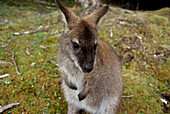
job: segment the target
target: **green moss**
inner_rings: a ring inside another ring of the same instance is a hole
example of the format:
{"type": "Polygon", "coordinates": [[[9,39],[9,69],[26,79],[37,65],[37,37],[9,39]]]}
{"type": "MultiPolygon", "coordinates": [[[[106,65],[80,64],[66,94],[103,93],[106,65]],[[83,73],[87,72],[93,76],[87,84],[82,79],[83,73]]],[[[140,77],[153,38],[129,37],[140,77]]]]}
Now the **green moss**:
{"type": "MultiPolygon", "coordinates": [[[[12,56],[10,52],[6,51],[6,49],[15,52],[15,60],[19,70],[22,74],[21,76],[17,75],[15,68],[8,64],[0,64],[0,76],[7,73],[11,76],[0,80],[0,104],[1,106],[16,102],[20,102],[21,105],[10,109],[4,112],[8,113],[67,113],[67,104],[64,98],[62,90],[60,85],[61,81],[57,66],[55,65],[56,59],[56,55],[59,45],[59,40],[62,33],[61,31],[64,25],[59,11],[55,8],[53,2],[48,4],[41,4],[30,0],[30,3],[9,1],[1,3],[3,4],[0,8],[0,46],[6,44],[11,39],[9,45],[4,48],[0,48],[0,61],[13,63],[11,58],[12,56]],[[13,33],[17,32],[21,33],[27,31],[36,30],[42,25],[42,31],[27,35],[13,35],[13,33]],[[44,46],[48,49],[46,51],[38,46],[44,46]],[[50,34],[58,30],[56,34],[52,35],[50,34]],[[27,48],[30,53],[30,55],[26,53],[27,48]],[[46,37],[48,39],[41,40],[46,37]],[[52,8],[50,10],[47,6],[52,8]]],[[[99,25],[99,38],[111,44],[117,51],[118,55],[122,58],[131,55],[135,57],[134,61],[125,63],[122,67],[124,78],[126,95],[135,95],[131,98],[123,98],[122,100],[121,113],[163,113],[163,104],[160,100],[162,94],[169,92],[169,78],[170,70],[168,66],[170,62],[169,55],[169,36],[170,32],[169,21],[169,14],[170,8],[165,8],[155,11],[146,11],[148,12],[135,11],[135,15],[130,13],[125,13],[120,10],[110,10],[107,15],[103,19],[99,25]],[[129,24],[133,24],[136,26],[123,25],[116,22],[116,20],[125,22],[129,24]],[[111,28],[113,33],[112,38],[110,35],[111,28]],[[159,54],[163,54],[160,57],[159,54]],[[141,39],[138,38],[139,35],[141,39]]],[[[73,7],[74,3],[67,0],[62,2],[73,7]]],[[[82,9],[78,8],[75,11],[82,9]]]]}
{"type": "Polygon", "coordinates": [[[149,22],[150,23],[155,24],[159,26],[167,26],[169,22],[168,18],[163,16],[153,15],[150,16],[149,14],[146,18],[149,22]]]}

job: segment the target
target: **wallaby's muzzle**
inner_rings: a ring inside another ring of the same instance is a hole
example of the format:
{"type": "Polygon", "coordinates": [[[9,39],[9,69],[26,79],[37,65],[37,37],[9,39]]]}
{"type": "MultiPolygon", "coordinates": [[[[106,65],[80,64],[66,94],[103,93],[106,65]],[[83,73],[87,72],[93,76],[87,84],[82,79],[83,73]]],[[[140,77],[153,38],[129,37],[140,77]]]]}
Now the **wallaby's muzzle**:
{"type": "Polygon", "coordinates": [[[79,64],[81,68],[84,73],[89,73],[93,70],[95,62],[94,63],[96,56],[95,58],[96,54],[93,54],[97,51],[92,49],[90,52],[86,53],[83,53],[81,54],[85,56],[77,57],[77,58],[79,62],[79,64]]]}
{"type": "Polygon", "coordinates": [[[79,62],[79,64],[81,68],[84,73],[90,73],[93,69],[95,65],[95,61],[97,52],[97,47],[95,46],[95,42],[92,46],[89,46],[81,50],[81,56],[77,56],[77,58],[79,62]]]}
{"type": "Polygon", "coordinates": [[[83,72],[86,73],[90,73],[93,69],[93,64],[84,64],[83,67],[83,72]]]}

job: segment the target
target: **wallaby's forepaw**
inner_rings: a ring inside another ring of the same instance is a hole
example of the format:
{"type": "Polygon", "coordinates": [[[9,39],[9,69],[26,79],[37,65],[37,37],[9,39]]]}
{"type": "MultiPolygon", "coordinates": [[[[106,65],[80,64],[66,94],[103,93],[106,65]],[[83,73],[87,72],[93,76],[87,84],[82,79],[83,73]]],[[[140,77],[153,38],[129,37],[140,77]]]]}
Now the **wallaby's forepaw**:
{"type": "Polygon", "coordinates": [[[84,100],[86,96],[86,95],[79,93],[78,95],[79,101],[84,100]]]}

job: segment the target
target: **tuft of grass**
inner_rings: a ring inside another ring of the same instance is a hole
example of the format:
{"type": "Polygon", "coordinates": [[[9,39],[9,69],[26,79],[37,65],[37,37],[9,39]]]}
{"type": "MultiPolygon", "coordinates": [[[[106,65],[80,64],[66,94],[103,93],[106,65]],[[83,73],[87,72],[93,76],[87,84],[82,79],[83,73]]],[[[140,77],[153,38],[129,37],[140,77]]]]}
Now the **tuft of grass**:
{"type": "MultiPolygon", "coordinates": [[[[2,106],[19,101],[20,105],[5,111],[5,113],[67,113],[67,105],[61,87],[61,81],[56,64],[56,55],[59,45],[59,40],[61,36],[64,25],[61,14],[55,7],[55,3],[41,0],[39,2],[30,0],[26,2],[25,0],[21,2],[7,0],[9,1],[0,1],[2,5],[0,8],[0,46],[7,44],[9,40],[10,44],[3,48],[0,48],[0,62],[9,62],[13,63],[11,53],[5,50],[7,49],[15,53],[15,60],[19,70],[22,75],[17,75],[14,66],[7,64],[0,64],[0,75],[6,74],[10,74],[10,77],[0,79],[0,105],[2,106]],[[39,28],[40,31],[36,33],[25,35],[12,35],[17,32],[22,33],[26,31],[34,31],[39,28]],[[43,45],[46,49],[39,47],[43,45]],[[28,55],[26,51],[30,53],[28,55]]],[[[127,13],[121,10],[110,10],[108,13],[99,24],[99,34],[98,38],[108,42],[117,52],[121,59],[130,55],[136,58],[131,62],[125,63],[122,67],[122,72],[124,76],[125,90],[124,96],[133,95],[133,98],[123,98],[120,113],[163,113],[164,105],[160,100],[160,98],[165,98],[161,95],[169,93],[169,78],[170,70],[169,65],[170,61],[169,57],[170,53],[169,46],[169,37],[170,33],[169,14],[170,8],[166,8],[155,11],[144,11],[146,12],[137,11],[133,13],[127,13]],[[121,24],[117,21],[121,21],[128,24],[121,24]],[[110,31],[113,31],[113,37],[110,36],[110,31]]],[[[66,0],[62,3],[73,6],[74,2],[66,0]]],[[[84,9],[78,8],[74,8],[75,11],[81,10],[83,12],[84,9]]]]}

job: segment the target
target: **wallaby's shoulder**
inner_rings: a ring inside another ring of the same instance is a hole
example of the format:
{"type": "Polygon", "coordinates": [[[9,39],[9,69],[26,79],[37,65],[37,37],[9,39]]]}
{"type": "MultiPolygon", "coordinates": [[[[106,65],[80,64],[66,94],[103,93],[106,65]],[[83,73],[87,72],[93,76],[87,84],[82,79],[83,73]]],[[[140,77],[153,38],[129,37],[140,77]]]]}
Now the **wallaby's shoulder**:
{"type": "Polygon", "coordinates": [[[98,46],[99,44],[98,49],[98,59],[100,56],[100,59],[104,59],[105,64],[106,63],[111,63],[109,64],[113,63],[112,64],[116,62],[117,63],[119,64],[120,63],[119,56],[118,58],[117,54],[113,48],[107,43],[101,40],[98,40],[98,46]]]}

